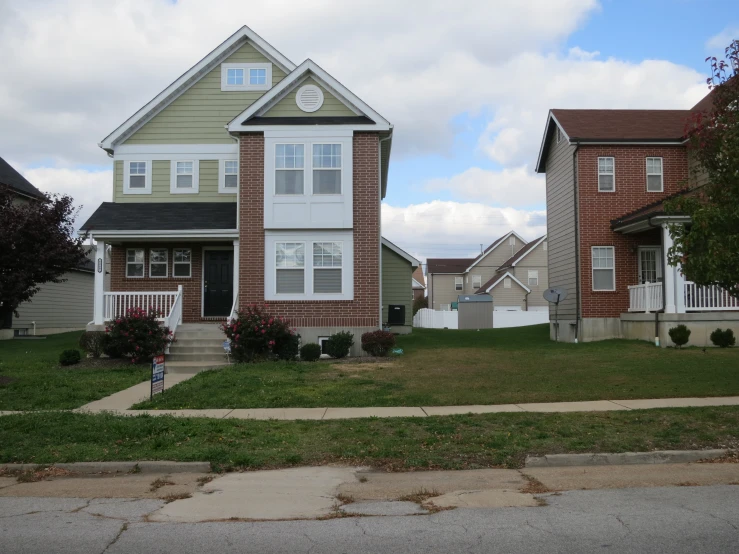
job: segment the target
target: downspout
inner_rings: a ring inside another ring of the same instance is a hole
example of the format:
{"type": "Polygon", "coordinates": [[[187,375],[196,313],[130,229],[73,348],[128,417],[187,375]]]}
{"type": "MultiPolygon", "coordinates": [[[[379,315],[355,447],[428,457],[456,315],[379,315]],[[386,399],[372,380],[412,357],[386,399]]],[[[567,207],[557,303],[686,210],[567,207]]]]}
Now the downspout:
{"type": "Polygon", "coordinates": [[[381,206],[383,198],[382,189],[382,143],[392,139],[393,133],[392,127],[388,136],[384,138],[380,138],[378,142],[378,176],[379,211],[378,215],[379,239],[379,273],[378,277],[379,283],[379,317],[380,329],[384,329],[383,314],[383,297],[382,274],[382,235],[381,206]]]}
{"type": "Polygon", "coordinates": [[[579,221],[579,199],[578,182],[577,159],[577,155],[580,145],[579,141],[575,143],[575,148],[573,152],[573,171],[574,193],[575,238],[576,288],[576,311],[575,334],[575,343],[578,343],[580,329],[581,309],[581,295],[580,274],[581,270],[580,263],[580,244],[579,221]]]}

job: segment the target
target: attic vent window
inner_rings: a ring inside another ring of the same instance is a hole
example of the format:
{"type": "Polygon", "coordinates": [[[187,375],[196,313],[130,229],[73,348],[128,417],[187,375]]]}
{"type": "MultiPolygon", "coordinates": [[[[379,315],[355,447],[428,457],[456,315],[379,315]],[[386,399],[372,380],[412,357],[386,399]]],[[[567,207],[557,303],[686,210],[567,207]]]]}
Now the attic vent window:
{"type": "Polygon", "coordinates": [[[324,95],[320,88],[314,85],[303,85],[298,91],[296,97],[297,106],[304,112],[311,113],[320,109],[324,101],[324,95]]]}

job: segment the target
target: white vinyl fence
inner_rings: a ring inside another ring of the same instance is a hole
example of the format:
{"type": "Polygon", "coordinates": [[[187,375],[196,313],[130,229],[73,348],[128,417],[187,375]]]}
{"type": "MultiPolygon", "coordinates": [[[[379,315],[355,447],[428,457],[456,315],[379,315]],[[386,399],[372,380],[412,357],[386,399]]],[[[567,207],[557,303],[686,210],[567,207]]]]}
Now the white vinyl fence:
{"type": "MultiPolygon", "coordinates": [[[[495,311],[493,317],[493,328],[501,328],[516,327],[540,324],[549,322],[549,315],[548,311],[495,311]]],[[[425,308],[418,311],[413,319],[413,326],[421,328],[452,329],[458,329],[458,311],[437,311],[425,308]]]]}

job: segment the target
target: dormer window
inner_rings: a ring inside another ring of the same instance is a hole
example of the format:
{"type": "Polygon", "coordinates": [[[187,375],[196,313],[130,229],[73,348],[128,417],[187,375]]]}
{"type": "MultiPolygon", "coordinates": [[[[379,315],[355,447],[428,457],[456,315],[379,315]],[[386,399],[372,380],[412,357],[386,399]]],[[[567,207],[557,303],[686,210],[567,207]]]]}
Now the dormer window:
{"type": "Polygon", "coordinates": [[[262,91],[271,89],[272,83],[272,63],[223,63],[221,66],[221,91],[253,91],[257,90],[262,91]]]}

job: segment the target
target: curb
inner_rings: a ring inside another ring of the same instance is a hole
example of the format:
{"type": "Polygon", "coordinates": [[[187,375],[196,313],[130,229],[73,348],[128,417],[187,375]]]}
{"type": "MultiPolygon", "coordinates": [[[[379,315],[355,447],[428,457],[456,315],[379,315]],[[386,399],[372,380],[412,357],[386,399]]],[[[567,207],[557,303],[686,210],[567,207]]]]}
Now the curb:
{"type": "Polygon", "coordinates": [[[728,449],[711,449],[709,450],[697,450],[611,453],[561,454],[548,455],[539,457],[526,457],[524,467],[529,468],[554,467],[600,466],[615,465],[656,464],[683,463],[689,463],[701,460],[720,458],[727,455],[728,449]]]}
{"type": "Polygon", "coordinates": [[[184,473],[211,473],[211,466],[210,462],[183,462],[161,461],[133,461],[131,462],[87,462],[40,464],[1,464],[0,469],[11,471],[24,471],[47,467],[55,467],[79,474],[161,474],[184,473]]]}

